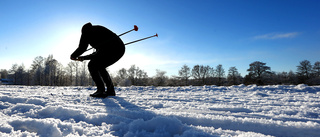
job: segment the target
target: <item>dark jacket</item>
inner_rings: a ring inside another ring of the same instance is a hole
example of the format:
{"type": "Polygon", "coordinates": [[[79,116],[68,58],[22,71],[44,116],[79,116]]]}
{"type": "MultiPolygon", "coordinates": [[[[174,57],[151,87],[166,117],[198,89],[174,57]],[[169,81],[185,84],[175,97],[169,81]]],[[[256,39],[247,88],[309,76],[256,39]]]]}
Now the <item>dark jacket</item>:
{"type": "Polygon", "coordinates": [[[85,56],[82,58],[86,60],[88,59],[92,59],[94,56],[98,55],[100,56],[104,54],[108,54],[107,52],[111,53],[115,55],[118,53],[123,54],[125,47],[121,39],[114,33],[108,29],[102,26],[96,25],[94,26],[93,27],[91,23],[86,23],[82,28],[82,33],[80,41],[79,46],[71,55],[71,58],[77,58],[87,50],[89,44],[98,51],[90,55],[85,56]]]}

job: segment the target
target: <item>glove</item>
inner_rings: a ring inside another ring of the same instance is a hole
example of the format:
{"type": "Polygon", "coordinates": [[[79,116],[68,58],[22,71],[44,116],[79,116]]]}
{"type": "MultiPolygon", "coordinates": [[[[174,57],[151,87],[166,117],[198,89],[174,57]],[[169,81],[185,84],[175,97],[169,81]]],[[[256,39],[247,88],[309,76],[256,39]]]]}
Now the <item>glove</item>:
{"type": "Polygon", "coordinates": [[[70,58],[71,60],[78,61],[83,61],[84,59],[84,58],[80,56],[81,57],[75,57],[77,58],[71,57],[70,58]]]}
{"type": "Polygon", "coordinates": [[[81,56],[77,58],[77,61],[81,61],[81,63],[84,59],[84,57],[81,57],[81,56]]]}
{"type": "Polygon", "coordinates": [[[71,55],[70,58],[72,60],[77,60],[77,57],[71,55]]]}

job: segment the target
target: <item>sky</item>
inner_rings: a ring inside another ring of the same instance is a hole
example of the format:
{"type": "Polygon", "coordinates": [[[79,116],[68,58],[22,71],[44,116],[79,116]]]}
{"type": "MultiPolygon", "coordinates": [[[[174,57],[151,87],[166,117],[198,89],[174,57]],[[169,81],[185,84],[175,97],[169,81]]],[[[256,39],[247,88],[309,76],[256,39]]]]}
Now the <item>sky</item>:
{"type": "Polygon", "coordinates": [[[133,64],[146,71],[149,77],[156,75],[156,69],[167,72],[168,76],[177,75],[182,66],[186,64],[191,68],[195,65],[208,65],[215,68],[220,63],[225,70],[226,76],[230,67],[236,67],[242,76],[246,75],[250,63],[257,61],[263,62],[275,72],[290,71],[296,71],[300,61],[309,60],[312,64],[320,60],[320,1],[316,0],[133,0],[120,0],[116,1],[106,0],[57,0],[53,1],[31,0],[0,0],[0,69],[10,69],[13,64],[24,65],[28,70],[36,56],[48,57],[51,53],[64,67],[70,62],[70,54],[78,47],[82,26],[89,21],[94,25],[102,25],[119,34],[131,29],[136,25],[140,28],[137,32],[132,32],[120,37],[125,43],[156,34],[160,36],[126,46],[126,53],[118,62],[108,68],[111,74],[122,68],[128,69],[133,64]]]}

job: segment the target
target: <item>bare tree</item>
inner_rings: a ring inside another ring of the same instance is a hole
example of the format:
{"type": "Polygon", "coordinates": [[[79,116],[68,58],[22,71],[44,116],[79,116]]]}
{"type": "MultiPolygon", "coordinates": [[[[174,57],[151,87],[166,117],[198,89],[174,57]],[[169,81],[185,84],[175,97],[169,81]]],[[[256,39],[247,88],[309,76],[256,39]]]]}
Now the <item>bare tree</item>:
{"type": "Polygon", "coordinates": [[[134,65],[133,65],[128,69],[127,73],[128,71],[128,76],[130,80],[132,85],[135,85],[136,83],[136,73],[138,68],[134,65]]]}
{"type": "Polygon", "coordinates": [[[291,70],[290,70],[288,74],[288,80],[289,82],[287,83],[296,84],[297,84],[297,77],[295,73],[291,70]]]}
{"type": "Polygon", "coordinates": [[[1,69],[0,72],[0,79],[7,79],[8,73],[9,72],[5,69],[1,69]]]}
{"type": "Polygon", "coordinates": [[[45,80],[46,85],[50,85],[51,86],[56,85],[56,74],[58,61],[57,60],[53,58],[53,55],[49,55],[48,58],[45,59],[45,66],[44,70],[45,80]]]}
{"type": "Polygon", "coordinates": [[[147,73],[142,70],[138,67],[137,67],[134,65],[132,65],[127,71],[128,77],[131,82],[132,85],[136,85],[141,86],[147,85],[147,77],[148,77],[147,73]]]}
{"type": "Polygon", "coordinates": [[[209,76],[210,72],[210,66],[206,65],[208,66],[199,65],[195,65],[192,70],[191,72],[193,77],[198,80],[201,81],[202,85],[205,84],[206,84],[206,80],[210,75],[209,76]]]}
{"type": "Polygon", "coordinates": [[[118,69],[117,74],[113,81],[114,81],[115,84],[119,86],[130,86],[131,84],[131,82],[128,78],[127,70],[124,68],[123,68],[119,70],[118,69]]]}
{"type": "Polygon", "coordinates": [[[179,70],[179,75],[184,81],[185,79],[185,85],[189,84],[188,83],[188,80],[190,76],[191,78],[190,68],[186,65],[182,65],[184,66],[180,69],[182,70],[179,70]]]}
{"type": "Polygon", "coordinates": [[[256,84],[261,85],[265,84],[264,83],[264,79],[263,78],[272,72],[270,72],[271,68],[265,65],[267,64],[259,61],[256,61],[254,62],[249,65],[250,67],[250,68],[246,70],[249,71],[249,76],[248,74],[249,78],[250,78],[254,80],[256,84]]]}
{"type": "Polygon", "coordinates": [[[240,75],[240,74],[237,69],[236,67],[230,67],[228,71],[228,77],[227,78],[229,82],[229,84],[233,85],[237,85],[240,84],[240,80],[239,80],[241,76],[240,75]]]}
{"type": "Polygon", "coordinates": [[[119,73],[117,73],[121,80],[122,79],[126,79],[128,77],[127,70],[124,68],[121,69],[117,72],[119,73]]]}
{"type": "Polygon", "coordinates": [[[68,63],[67,67],[67,71],[69,75],[69,82],[71,82],[67,85],[73,85],[73,79],[74,69],[75,63],[76,62],[72,61],[68,63]]]}
{"type": "Polygon", "coordinates": [[[166,75],[165,77],[166,71],[162,71],[158,69],[156,71],[156,75],[153,80],[153,84],[156,86],[165,86],[166,84],[166,82],[168,78],[166,75]]]}
{"type": "Polygon", "coordinates": [[[304,61],[301,61],[299,66],[297,66],[297,73],[299,77],[301,83],[305,83],[311,76],[312,72],[312,66],[310,62],[311,61],[306,60],[302,60],[304,61]]]}
{"type": "Polygon", "coordinates": [[[314,63],[313,70],[315,77],[320,77],[320,61],[318,61],[314,63]]]}
{"type": "Polygon", "coordinates": [[[206,84],[206,81],[209,76],[210,72],[210,66],[206,65],[208,66],[202,66],[200,67],[200,71],[202,79],[203,84],[206,84]]]}
{"type": "Polygon", "coordinates": [[[45,84],[43,82],[43,78],[44,62],[44,58],[41,56],[37,56],[33,61],[32,65],[31,66],[31,73],[33,77],[33,81],[32,79],[33,84],[37,85],[41,85],[45,84]]]}
{"type": "Polygon", "coordinates": [[[137,79],[137,80],[136,84],[140,86],[146,86],[148,82],[148,76],[146,72],[138,68],[137,71],[136,75],[137,79]]]}
{"type": "Polygon", "coordinates": [[[26,84],[26,80],[27,82],[25,75],[26,77],[26,73],[25,68],[23,64],[19,65],[15,73],[17,79],[15,80],[17,80],[16,84],[22,85],[26,84]]]}
{"type": "Polygon", "coordinates": [[[60,86],[64,86],[68,85],[67,79],[66,72],[64,69],[63,65],[60,63],[57,64],[56,79],[56,85],[60,86]]]}
{"type": "Polygon", "coordinates": [[[25,78],[26,74],[25,69],[23,64],[21,65],[15,64],[14,63],[9,71],[9,78],[15,79],[14,80],[14,84],[22,85],[26,83],[25,81],[28,81],[25,78]]]}
{"type": "Polygon", "coordinates": [[[88,73],[87,66],[87,62],[85,61],[83,61],[82,64],[80,78],[80,85],[83,86],[88,85],[88,74],[87,71],[88,73]]]}
{"type": "Polygon", "coordinates": [[[201,77],[200,69],[200,65],[195,65],[193,68],[191,74],[192,72],[192,77],[195,77],[193,78],[200,81],[201,77]]]}
{"type": "Polygon", "coordinates": [[[13,75],[14,80],[14,84],[17,84],[17,73],[16,73],[18,69],[18,64],[13,64],[10,70],[9,69],[9,73],[13,75]]]}
{"type": "Polygon", "coordinates": [[[75,85],[78,86],[79,86],[79,76],[80,66],[78,61],[77,61],[73,63],[75,64],[74,65],[73,68],[74,66],[75,76],[75,85]]]}
{"type": "Polygon", "coordinates": [[[216,75],[218,79],[218,86],[222,85],[223,82],[222,81],[225,75],[225,72],[221,64],[219,64],[218,66],[217,64],[216,71],[216,75]]]}

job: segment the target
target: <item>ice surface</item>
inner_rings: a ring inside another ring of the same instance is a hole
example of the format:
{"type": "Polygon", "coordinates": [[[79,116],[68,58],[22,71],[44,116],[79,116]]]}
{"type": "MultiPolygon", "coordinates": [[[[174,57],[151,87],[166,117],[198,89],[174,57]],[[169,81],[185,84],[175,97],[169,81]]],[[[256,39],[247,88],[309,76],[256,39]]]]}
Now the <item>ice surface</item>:
{"type": "Polygon", "coordinates": [[[52,87],[30,86],[0,86],[0,136],[33,136],[48,137],[71,136],[105,136],[142,137],[146,136],[151,137],[181,137],[200,136],[204,137],[213,136],[227,136],[250,137],[273,136],[289,137],[293,136],[298,137],[320,137],[320,86],[309,86],[301,84],[302,85],[289,85],[261,86],[251,85],[247,86],[243,85],[231,86],[196,86],[174,87],[139,87],[135,86],[127,87],[120,87],[116,88],[117,96],[104,99],[92,98],[88,95],[97,89],[90,87],[52,87]]]}

